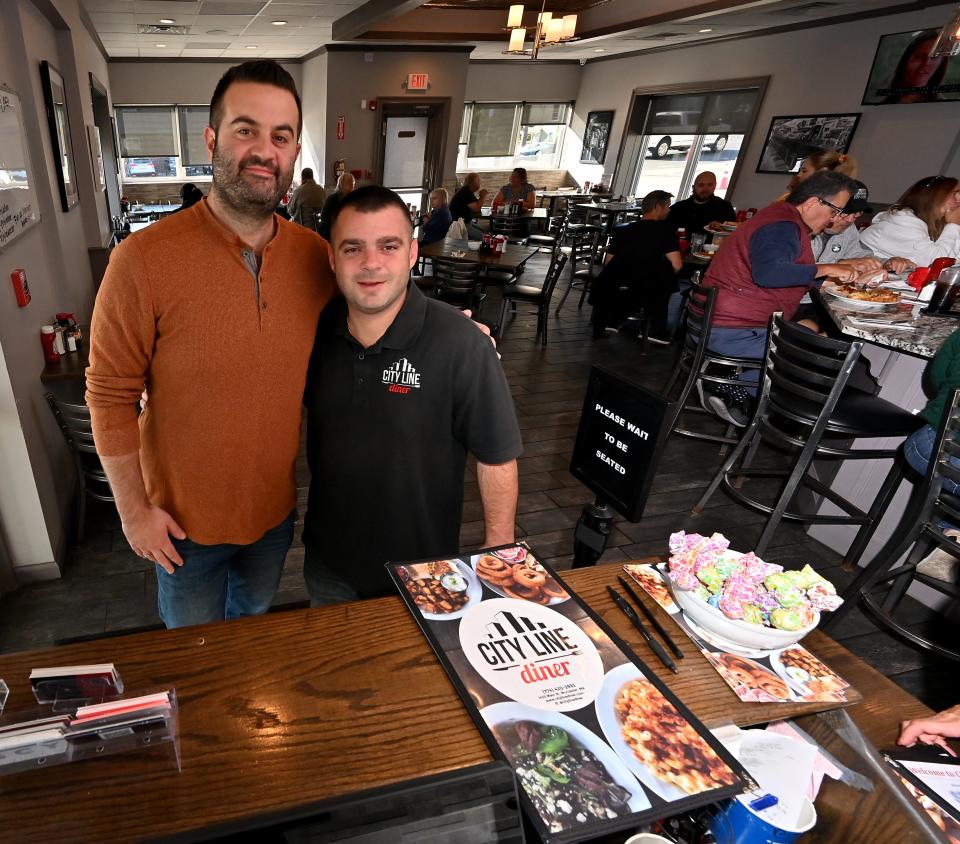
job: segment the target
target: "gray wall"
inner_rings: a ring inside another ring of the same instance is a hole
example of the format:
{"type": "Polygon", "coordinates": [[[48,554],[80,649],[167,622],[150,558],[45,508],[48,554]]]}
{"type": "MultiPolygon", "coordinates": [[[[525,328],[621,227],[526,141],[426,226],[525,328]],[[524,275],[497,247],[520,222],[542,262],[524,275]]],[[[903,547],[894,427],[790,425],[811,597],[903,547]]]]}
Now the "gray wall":
{"type": "MultiPolygon", "coordinates": [[[[956,143],[960,126],[960,105],[955,103],[873,106],[860,106],[877,43],[882,34],[943,25],[946,6],[915,13],[868,19],[858,22],[588,64],[583,70],[574,119],[574,131],[581,133],[588,111],[613,108],[615,114],[605,172],[608,179],[612,174],[633,88],[769,75],[770,81],[753,136],[745,146],[744,161],[732,198],[737,206],[764,206],[783,191],[786,180],[783,176],[754,173],[772,116],[854,112],[863,112],[850,152],[858,159],[861,177],[877,201],[893,202],[912,181],[937,173],[960,175],[960,162],[956,143]]],[[[571,161],[570,170],[595,181],[602,168],[581,168],[571,161]]]]}
{"type": "Polygon", "coordinates": [[[380,110],[373,111],[361,109],[361,99],[446,97],[450,99],[449,118],[443,170],[444,183],[455,179],[457,151],[468,69],[468,52],[402,52],[398,51],[352,52],[331,51],[327,56],[327,78],[326,143],[327,173],[333,160],[344,157],[347,169],[372,169],[380,122],[380,110]],[[408,94],[403,86],[409,73],[428,72],[431,86],[428,92],[408,94]],[[345,117],[345,140],[336,139],[336,124],[340,113],[345,117]],[[371,56],[373,61],[366,61],[364,56],[371,56]]]}
{"type": "Polygon", "coordinates": [[[550,101],[559,102],[572,101],[577,98],[583,69],[578,64],[526,63],[515,61],[503,64],[477,61],[469,63],[465,97],[466,101],[514,101],[521,99],[528,101],[550,101]]]}
{"type": "Polygon", "coordinates": [[[19,581],[58,576],[57,562],[63,563],[74,478],[66,448],[45,402],[40,377],[44,364],[39,338],[39,326],[50,322],[56,311],[73,311],[82,322],[88,322],[94,294],[87,249],[101,246],[109,230],[104,193],[94,188],[85,127],[94,123],[87,73],[107,81],[106,62],[79,20],[77,0],[50,0],[39,7],[26,0],[9,0],[0,21],[0,81],[19,93],[41,222],[21,235],[3,251],[4,276],[15,267],[26,270],[33,300],[24,310],[14,306],[10,287],[4,289],[0,317],[0,523],[19,581]],[[52,62],[64,77],[80,203],[68,212],[61,210],[40,79],[40,60],[52,62]]]}

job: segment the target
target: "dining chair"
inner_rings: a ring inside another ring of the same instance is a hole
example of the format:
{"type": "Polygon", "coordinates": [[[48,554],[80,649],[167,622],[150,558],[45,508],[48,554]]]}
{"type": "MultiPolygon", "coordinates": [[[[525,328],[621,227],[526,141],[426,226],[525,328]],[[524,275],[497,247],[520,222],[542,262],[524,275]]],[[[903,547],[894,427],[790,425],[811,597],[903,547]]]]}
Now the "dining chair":
{"type": "Polygon", "coordinates": [[[560,249],[556,250],[542,287],[537,287],[530,285],[512,284],[503,288],[503,301],[497,329],[498,340],[503,334],[508,305],[514,313],[518,304],[534,305],[537,309],[537,328],[534,341],[539,338],[543,347],[547,346],[547,337],[550,302],[568,258],[560,249]]]}
{"type": "Polygon", "coordinates": [[[566,230],[568,216],[568,212],[562,211],[549,219],[546,233],[530,235],[527,239],[527,245],[541,248],[548,247],[552,253],[559,248],[564,239],[566,230]]]}
{"type": "Polygon", "coordinates": [[[83,542],[87,497],[104,502],[114,502],[114,497],[94,444],[89,407],[85,404],[65,401],[48,392],[45,397],[67,444],[73,462],[79,490],[76,518],[75,536],[78,543],[83,542]]]}
{"type": "Polygon", "coordinates": [[[486,296],[480,281],[480,265],[475,263],[434,258],[432,262],[433,267],[434,293],[435,298],[452,303],[464,308],[469,308],[478,313],[486,296]]]}
{"type": "Polygon", "coordinates": [[[521,244],[526,241],[528,228],[528,218],[508,215],[495,214],[490,217],[490,230],[493,235],[503,235],[508,242],[521,244]]]}
{"type": "Polygon", "coordinates": [[[821,336],[789,322],[779,313],[772,316],[756,406],[749,425],[692,510],[698,515],[719,486],[740,505],[768,516],[754,550],[759,556],[764,553],[782,521],[816,524],[859,525],[858,531],[844,559],[858,559],[874,531],[888,496],[882,488],[866,512],[821,481],[810,471],[814,460],[871,460],[895,458],[898,448],[880,444],[860,448],[853,441],[907,436],[917,428],[919,418],[891,402],[847,385],[864,343],[838,340],[821,336]],[[795,455],[792,466],[785,468],[751,468],[752,460],[761,442],[795,455]],[[840,510],[840,514],[792,509],[793,499],[802,486],[840,510]],[[762,501],[741,488],[744,482],[780,477],[784,481],[773,502],[762,501]]]}
{"type": "Polygon", "coordinates": [[[581,290],[581,295],[578,307],[582,308],[590,285],[597,276],[602,268],[599,246],[601,233],[598,229],[591,227],[584,227],[579,229],[572,235],[570,249],[571,276],[569,284],[555,310],[558,315],[571,291],[576,288],[581,290]]]}

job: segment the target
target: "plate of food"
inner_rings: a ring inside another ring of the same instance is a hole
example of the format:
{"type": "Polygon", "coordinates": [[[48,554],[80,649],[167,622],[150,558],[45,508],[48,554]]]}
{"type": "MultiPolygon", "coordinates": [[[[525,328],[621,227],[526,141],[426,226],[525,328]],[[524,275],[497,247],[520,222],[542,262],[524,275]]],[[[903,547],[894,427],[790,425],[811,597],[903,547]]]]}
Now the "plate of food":
{"type": "Polygon", "coordinates": [[[476,574],[491,590],[504,597],[526,600],[543,605],[553,605],[569,600],[569,595],[524,546],[517,545],[474,556],[471,561],[476,574]]]}
{"type": "Polygon", "coordinates": [[[397,572],[409,594],[426,620],[448,620],[461,617],[467,609],[482,600],[482,587],[472,569],[459,560],[443,560],[399,566],[397,572]]]}
{"type": "Polygon", "coordinates": [[[517,778],[541,819],[551,833],[561,832],[590,822],[623,816],[650,808],[650,801],[628,767],[612,749],[584,725],[561,713],[541,710],[513,702],[502,702],[485,707],[480,713],[517,774],[517,778]]]}
{"type": "Polygon", "coordinates": [[[870,288],[865,288],[852,284],[846,284],[828,281],[821,286],[821,291],[841,301],[845,307],[861,310],[880,310],[898,305],[901,300],[900,294],[895,291],[880,287],[870,288]]]}
{"type": "Polygon", "coordinates": [[[647,788],[665,800],[672,801],[737,783],[737,774],[729,768],[704,739],[633,663],[626,663],[608,671],[595,703],[597,717],[605,737],[618,756],[647,788]]]}
{"type": "Polygon", "coordinates": [[[698,252],[693,252],[692,257],[704,260],[711,260],[715,253],[712,253],[704,251],[700,251],[698,252]]]}
{"type": "Polygon", "coordinates": [[[708,656],[724,678],[743,700],[751,700],[755,702],[777,702],[788,701],[792,699],[789,687],[783,679],[753,660],[729,653],[713,653],[708,656]]]}
{"type": "Polygon", "coordinates": [[[770,663],[775,672],[802,696],[818,700],[831,699],[841,701],[847,699],[843,692],[850,684],[834,672],[806,649],[795,646],[776,651],[770,655],[770,663]]]}
{"type": "Polygon", "coordinates": [[[738,224],[734,222],[715,222],[710,223],[704,227],[706,231],[709,231],[715,233],[729,233],[737,230],[738,224]]]}

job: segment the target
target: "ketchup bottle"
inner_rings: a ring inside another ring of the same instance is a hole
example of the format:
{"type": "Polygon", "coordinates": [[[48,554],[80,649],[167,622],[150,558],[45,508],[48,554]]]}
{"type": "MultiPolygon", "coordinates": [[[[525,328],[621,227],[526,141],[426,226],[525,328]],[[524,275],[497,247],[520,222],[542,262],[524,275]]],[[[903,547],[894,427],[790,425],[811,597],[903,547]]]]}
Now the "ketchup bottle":
{"type": "Polygon", "coordinates": [[[685,228],[678,228],[677,233],[681,255],[686,255],[689,251],[690,246],[685,228]]]}
{"type": "Polygon", "coordinates": [[[946,257],[942,257],[934,260],[930,266],[928,281],[929,282],[937,281],[942,270],[956,263],[954,258],[946,257]]]}
{"type": "Polygon", "coordinates": [[[54,350],[54,344],[56,336],[56,332],[54,326],[50,325],[45,325],[41,327],[41,340],[45,358],[48,363],[55,363],[59,361],[61,356],[58,352],[54,350]]]}

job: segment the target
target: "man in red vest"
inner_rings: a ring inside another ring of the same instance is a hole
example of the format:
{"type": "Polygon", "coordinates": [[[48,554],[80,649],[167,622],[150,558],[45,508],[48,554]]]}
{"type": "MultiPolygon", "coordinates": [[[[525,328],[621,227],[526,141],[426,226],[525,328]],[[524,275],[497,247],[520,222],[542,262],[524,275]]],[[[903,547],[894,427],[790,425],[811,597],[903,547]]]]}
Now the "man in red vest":
{"type": "MultiPolygon", "coordinates": [[[[845,282],[856,279],[856,270],[848,264],[817,264],[812,250],[811,238],[820,233],[843,212],[855,189],[852,180],[836,171],[819,171],[796,187],[784,201],[775,202],[738,227],[737,231],[725,240],[711,263],[703,282],[705,286],[718,288],[718,293],[712,323],[710,348],[717,353],[760,360],[764,355],[768,324],[773,313],[782,312],[787,320],[794,316],[804,295],[821,280],[829,276],[845,282]]],[[[712,395],[707,400],[710,408],[727,421],[741,427],[747,423],[746,415],[736,407],[736,402],[725,402],[720,396],[712,395]]],[[[744,380],[756,382],[756,371],[745,374],[744,380]]]]}

